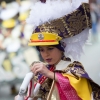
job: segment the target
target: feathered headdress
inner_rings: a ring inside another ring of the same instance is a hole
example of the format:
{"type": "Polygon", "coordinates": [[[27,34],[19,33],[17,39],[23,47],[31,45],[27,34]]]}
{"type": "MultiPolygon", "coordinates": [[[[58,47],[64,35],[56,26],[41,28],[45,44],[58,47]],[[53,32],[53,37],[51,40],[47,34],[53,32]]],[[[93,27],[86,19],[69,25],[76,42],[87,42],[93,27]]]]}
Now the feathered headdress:
{"type": "Polygon", "coordinates": [[[81,53],[83,52],[83,50],[82,48],[86,41],[88,37],[89,29],[91,27],[90,12],[88,1],[89,0],[46,0],[41,0],[37,2],[36,2],[31,9],[31,10],[28,20],[27,18],[27,23],[34,25],[35,29],[30,39],[29,45],[31,46],[46,45],[55,45],[59,43],[59,41],[63,44],[64,42],[65,46],[65,55],[66,57],[71,56],[74,58],[79,58],[81,53]]]}

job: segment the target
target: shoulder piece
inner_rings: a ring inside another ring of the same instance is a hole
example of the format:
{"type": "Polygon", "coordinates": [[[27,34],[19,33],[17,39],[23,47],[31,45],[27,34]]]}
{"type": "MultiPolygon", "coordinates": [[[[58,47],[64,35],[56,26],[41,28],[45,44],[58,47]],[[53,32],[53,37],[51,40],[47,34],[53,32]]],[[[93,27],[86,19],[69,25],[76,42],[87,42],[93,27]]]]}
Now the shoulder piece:
{"type": "Polygon", "coordinates": [[[72,62],[74,63],[69,64],[65,70],[62,71],[65,73],[70,72],[72,74],[78,79],[80,78],[78,77],[83,77],[91,80],[89,76],[86,71],[85,71],[83,66],[80,62],[76,61],[72,62]]]}
{"type": "Polygon", "coordinates": [[[92,88],[93,96],[94,99],[96,100],[100,100],[100,86],[93,81],[89,76],[87,72],[85,71],[83,66],[80,62],[76,61],[75,61],[71,63],[70,63],[65,70],[64,69],[61,73],[71,74],[75,76],[76,79],[80,79],[78,78],[81,77],[85,78],[89,81],[92,88]]]}

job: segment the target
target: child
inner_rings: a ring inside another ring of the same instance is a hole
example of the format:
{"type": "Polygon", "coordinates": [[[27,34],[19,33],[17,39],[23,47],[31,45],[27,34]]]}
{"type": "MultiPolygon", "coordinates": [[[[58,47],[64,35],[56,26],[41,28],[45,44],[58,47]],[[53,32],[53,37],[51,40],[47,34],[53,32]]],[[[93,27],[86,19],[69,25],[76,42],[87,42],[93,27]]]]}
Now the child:
{"type": "MultiPolygon", "coordinates": [[[[37,76],[33,79],[38,83],[38,81],[41,85],[39,89],[39,92],[33,97],[33,100],[93,100],[93,98],[96,100],[100,100],[99,93],[100,88],[97,84],[93,82],[85,71],[83,65],[79,62],[77,61],[71,62],[71,59],[67,56],[72,56],[75,60],[79,57],[81,52],[82,52],[82,47],[86,40],[87,40],[89,29],[91,26],[90,16],[89,5],[86,1],[87,0],[71,0],[73,1],[67,0],[56,0],[58,1],[52,0],[40,0],[40,2],[37,2],[32,9],[29,18],[27,22],[32,24],[36,27],[30,39],[29,46],[36,46],[37,49],[40,53],[45,63],[41,62],[34,62],[31,66],[31,72],[32,72],[37,76]]],[[[24,100],[28,100],[29,96],[24,100]]]]}

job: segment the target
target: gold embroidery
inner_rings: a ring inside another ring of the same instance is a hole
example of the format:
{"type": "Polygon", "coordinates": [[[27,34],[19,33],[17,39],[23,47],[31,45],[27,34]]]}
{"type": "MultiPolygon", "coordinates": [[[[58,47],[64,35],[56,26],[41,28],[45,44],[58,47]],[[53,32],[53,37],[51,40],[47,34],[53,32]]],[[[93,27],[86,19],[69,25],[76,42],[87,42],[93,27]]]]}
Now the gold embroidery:
{"type": "Polygon", "coordinates": [[[84,4],[86,5],[83,4],[84,9],[85,9],[85,13],[87,17],[87,23],[89,24],[87,24],[91,29],[92,25],[91,21],[92,23],[90,13],[90,9],[88,4],[84,4]]]}
{"type": "Polygon", "coordinates": [[[47,97],[52,84],[53,80],[51,79],[46,79],[44,83],[42,84],[38,94],[37,97],[39,97],[43,99],[43,100],[47,100],[47,97]]]}
{"type": "Polygon", "coordinates": [[[78,76],[82,76],[81,75],[86,73],[82,70],[84,69],[78,68],[72,68],[71,70],[78,76]]]}
{"type": "MultiPolygon", "coordinates": [[[[39,31],[42,32],[46,32],[55,33],[62,37],[67,38],[67,37],[71,37],[78,34],[88,27],[91,27],[91,22],[90,13],[89,4],[85,3],[83,3],[78,9],[70,14],[67,15],[58,19],[54,20],[50,22],[48,22],[42,25],[38,26],[39,31]]],[[[34,33],[38,32],[36,30],[35,29],[34,33]]]]}
{"type": "Polygon", "coordinates": [[[77,78],[75,79],[79,79],[80,76],[81,78],[82,74],[85,74],[86,73],[83,66],[80,62],[76,61],[72,62],[74,63],[69,64],[67,68],[64,70],[63,69],[63,73],[67,73],[69,71],[71,72],[69,73],[73,75],[77,78]],[[77,66],[78,66],[78,67],[77,68],[77,66]]]}

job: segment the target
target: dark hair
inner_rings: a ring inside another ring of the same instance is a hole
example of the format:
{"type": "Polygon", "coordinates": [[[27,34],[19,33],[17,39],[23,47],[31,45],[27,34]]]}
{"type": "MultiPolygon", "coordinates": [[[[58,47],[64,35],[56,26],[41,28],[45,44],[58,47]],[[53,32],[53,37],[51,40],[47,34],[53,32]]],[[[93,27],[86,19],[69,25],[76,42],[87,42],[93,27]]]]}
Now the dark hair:
{"type": "MultiPolygon", "coordinates": [[[[58,43],[60,44],[54,45],[50,45],[53,46],[64,52],[64,48],[60,42],[58,43]]],[[[39,52],[40,51],[39,46],[36,46],[36,48],[39,52]]]]}

